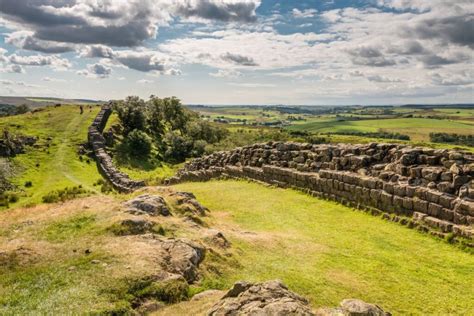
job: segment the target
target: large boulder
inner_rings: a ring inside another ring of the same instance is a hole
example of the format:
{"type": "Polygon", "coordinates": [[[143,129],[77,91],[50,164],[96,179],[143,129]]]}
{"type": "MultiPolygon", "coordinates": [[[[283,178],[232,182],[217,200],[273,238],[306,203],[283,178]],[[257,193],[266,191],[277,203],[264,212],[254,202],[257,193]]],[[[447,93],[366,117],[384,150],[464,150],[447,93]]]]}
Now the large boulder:
{"type": "Polygon", "coordinates": [[[127,212],[137,215],[141,215],[146,214],[153,216],[157,216],[159,215],[166,216],[170,215],[169,209],[165,201],[161,196],[155,195],[144,194],[139,196],[138,196],[133,199],[126,202],[125,204],[127,208],[127,212]]]}
{"type": "Polygon", "coordinates": [[[309,306],[308,301],[296,294],[288,290],[288,288],[278,280],[261,283],[248,283],[243,281],[235,283],[233,287],[225,294],[223,298],[212,307],[208,312],[208,316],[235,315],[314,315],[309,306]]]}

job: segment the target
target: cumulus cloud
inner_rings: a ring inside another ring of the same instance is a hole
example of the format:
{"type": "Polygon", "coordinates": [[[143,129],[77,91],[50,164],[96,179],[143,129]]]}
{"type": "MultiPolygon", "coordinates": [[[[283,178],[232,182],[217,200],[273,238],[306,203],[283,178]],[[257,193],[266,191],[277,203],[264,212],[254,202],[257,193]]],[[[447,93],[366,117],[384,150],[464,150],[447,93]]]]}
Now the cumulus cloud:
{"type": "Polygon", "coordinates": [[[260,5],[260,1],[254,1],[250,0],[242,1],[222,0],[218,1],[202,0],[186,0],[177,2],[176,13],[180,16],[188,18],[191,17],[228,22],[255,22],[257,18],[255,12],[256,8],[260,5]]]}
{"type": "Polygon", "coordinates": [[[197,18],[229,22],[252,22],[256,20],[255,9],[260,5],[260,1],[244,0],[160,0],[156,1],[144,0],[117,1],[107,0],[60,0],[56,1],[50,0],[19,1],[15,0],[0,0],[0,12],[3,18],[12,22],[16,26],[29,34],[20,38],[11,38],[12,43],[22,48],[49,53],[59,53],[73,50],[73,44],[97,44],[122,47],[133,47],[142,45],[145,41],[156,37],[159,26],[168,24],[176,16],[187,18],[197,18]]]}
{"type": "Polygon", "coordinates": [[[102,79],[107,78],[111,75],[112,71],[111,68],[108,67],[102,64],[97,63],[95,64],[91,64],[87,66],[87,69],[81,70],[76,73],[79,75],[81,75],[92,78],[98,78],[102,79]]]}
{"type": "Polygon", "coordinates": [[[386,58],[378,48],[373,47],[361,46],[363,47],[358,47],[348,51],[349,55],[351,55],[351,59],[353,63],[357,65],[361,65],[379,67],[391,66],[397,64],[394,60],[386,58]]]}
{"type": "Polygon", "coordinates": [[[35,55],[26,56],[22,56],[15,54],[8,56],[7,58],[10,63],[15,65],[26,66],[51,66],[58,69],[63,69],[71,67],[71,63],[66,59],[55,56],[35,55]]]}
{"type": "Polygon", "coordinates": [[[245,56],[228,52],[220,56],[222,59],[229,62],[244,66],[256,66],[258,65],[254,60],[252,57],[245,56]]]}
{"type": "Polygon", "coordinates": [[[80,56],[80,57],[91,58],[113,58],[115,55],[113,49],[107,46],[103,45],[93,45],[91,46],[87,46],[81,51],[80,56]]]}

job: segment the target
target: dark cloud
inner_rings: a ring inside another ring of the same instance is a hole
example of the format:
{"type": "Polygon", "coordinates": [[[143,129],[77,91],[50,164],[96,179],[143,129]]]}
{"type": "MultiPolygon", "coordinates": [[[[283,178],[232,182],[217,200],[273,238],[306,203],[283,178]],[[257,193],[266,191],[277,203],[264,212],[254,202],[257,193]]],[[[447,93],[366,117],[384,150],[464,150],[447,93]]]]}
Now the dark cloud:
{"type": "Polygon", "coordinates": [[[89,71],[90,69],[90,72],[98,76],[98,77],[105,78],[109,76],[111,74],[112,70],[108,67],[105,66],[101,64],[95,64],[91,66],[90,65],[89,71]]]}
{"type": "Polygon", "coordinates": [[[232,54],[234,53],[226,52],[228,53],[222,55],[221,58],[226,61],[234,63],[239,65],[246,66],[258,66],[258,65],[254,60],[254,59],[250,57],[237,54],[232,54]]]}
{"type": "Polygon", "coordinates": [[[7,16],[10,19],[19,22],[40,26],[48,27],[60,25],[72,25],[85,23],[82,18],[65,15],[59,15],[44,9],[48,6],[54,8],[69,7],[75,3],[75,0],[20,0],[22,1],[14,0],[0,0],[0,12],[7,16]]]}
{"type": "Polygon", "coordinates": [[[25,73],[25,72],[24,68],[20,65],[13,64],[8,67],[7,66],[7,71],[11,73],[25,73]]]}
{"type": "Polygon", "coordinates": [[[122,64],[132,69],[143,72],[148,72],[153,71],[164,72],[166,69],[164,61],[152,53],[144,53],[124,52],[120,52],[120,54],[118,53],[115,59],[122,64]]]}
{"type": "Polygon", "coordinates": [[[83,75],[88,77],[97,78],[102,78],[100,79],[108,78],[112,72],[111,68],[108,67],[102,64],[92,64],[87,66],[87,69],[82,70],[77,72],[78,75],[83,75]]]}
{"type": "Polygon", "coordinates": [[[192,2],[188,1],[182,1],[186,3],[179,4],[176,10],[177,14],[186,17],[196,17],[205,19],[222,21],[227,22],[252,22],[256,21],[255,10],[258,4],[254,2],[246,2],[226,3],[220,2],[216,3],[206,0],[200,0],[192,2]]]}
{"type": "Polygon", "coordinates": [[[379,75],[370,75],[366,77],[369,81],[383,83],[394,83],[401,82],[401,80],[396,78],[391,78],[379,75]]]}
{"type": "Polygon", "coordinates": [[[56,42],[38,40],[32,36],[28,35],[25,36],[21,35],[17,37],[14,32],[12,36],[8,37],[5,41],[7,43],[23,49],[28,50],[37,51],[50,54],[58,54],[73,51],[75,50],[75,46],[56,42]]]}
{"type": "Polygon", "coordinates": [[[455,63],[457,61],[443,57],[433,54],[429,55],[428,55],[420,57],[419,60],[423,63],[425,67],[430,68],[436,68],[441,66],[455,63]]]}
{"type": "Polygon", "coordinates": [[[363,47],[359,47],[352,50],[347,51],[350,56],[351,56],[351,60],[354,64],[359,65],[378,67],[382,67],[395,65],[397,63],[393,60],[387,59],[378,48],[365,46],[363,47]]]}
{"type": "Polygon", "coordinates": [[[228,3],[220,1],[200,0],[174,1],[159,1],[139,0],[127,2],[106,0],[92,1],[60,0],[0,0],[0,12],[4,18],[23,26],[25,30],[31,31],[32,35],[26,40],[22,48],[49,53],[60,53],[72,50],[71,46],[61,46],[59,43],[88,44],[100,44],[117,47],[133,47],[142,45],[144,41],[157,35],[158,24],[170,21],[172,13],[186,17],[197,17],[211,20],[252,22],[256,20],[255,11],[259,1],[252,2],[246,1],[228,3]],[[58,43],[57,45],[41,43],[37,40],[58,43]]]}
{"type": "Polygon", "coordinates": [[[409,40],[411,41],[406,41],[402,44],[398,46],[394,46],[390,47],[389,48],[387,52],[390,53],[398,54],[403,55],[416,55],[429,53],[427,51],[418,41],[414,40],[409,40]]]}
{"type": "Polygon", "coordinates": [[[469,46],[470,48],[474,48],[474,18],[472,14],[466,14],[464,15],[454,16],[443,18],[426,19],[413,28],[408,30],[409,32],[414,34],[418,37],[424,39],[440,39],[446,42],[464,46],[469,46]]]}

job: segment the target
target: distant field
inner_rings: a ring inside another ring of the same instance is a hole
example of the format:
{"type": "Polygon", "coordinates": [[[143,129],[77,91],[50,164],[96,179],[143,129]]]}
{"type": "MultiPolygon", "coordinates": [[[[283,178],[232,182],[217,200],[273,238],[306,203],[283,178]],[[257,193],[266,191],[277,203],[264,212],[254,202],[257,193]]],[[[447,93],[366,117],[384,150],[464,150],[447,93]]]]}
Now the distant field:
{"type": "Polygon", "coordinates": [[[41,148],[28,148],[27,154],[20,154],[12,159],[18,174],[12,181],[23,191],[18,205],[26,205],[32,203],[40,203],[43,196],[52,190],[61,189],[72,186],[81,185],[88,190],[95,190],[92,184],[100,178],[95,162],[91,160],[87,164],[87,157],[81,162],[77,153],[78,145],[87,141],[87,129],[100,108],[94,106],[91,111],[87,110],[80,116],[78,106],[63,106],[61,107],[49,107],[40,112],[8,117],[0,118],[0,130],[7,129],[13,133],[39,137],[38,144],[41,148]],[[33,186],[29,188],[24,187],[25,181],[31,181],[33,186]]]}
{"type": "Polygon", "coordinates": [[[474,122],[463,121],[445,120],[418,118],[401,118],[397,119],[370,120],[348,121],[324,120],[316,120],[311,122],[295,125],[288,128],[291,130],[303,130],[311,132],[318,132],[322,133],[333,132],[376,132],[381,131],[396,132],[410,136],[413,141],[429,141],[429,133],[434,132],[439,132],[465,134],[472,134],[474,130],[474,122]]]}
{"type": "Polygon", "coordinates": [[[227,268],[218,276],[213,275],[202,282],[205,288],[227,288],[236,280],[258,281],[280,279],[296,292],[310,299],[313,306],[336,306],[343,298],[354,297],[378,304],[395,315],[468,315],[474,308],[474,257],[453,247],[445,242],[406,228],[331,202],[320,200],[292,190],[270,188],[243,181],[213,181],[204,183],[189,183],[177,185],[178,190],[193,192],[201,203],[211,209],[208,221],[211,226],[223,231],[233,244],[239,265],[227,268]]]}

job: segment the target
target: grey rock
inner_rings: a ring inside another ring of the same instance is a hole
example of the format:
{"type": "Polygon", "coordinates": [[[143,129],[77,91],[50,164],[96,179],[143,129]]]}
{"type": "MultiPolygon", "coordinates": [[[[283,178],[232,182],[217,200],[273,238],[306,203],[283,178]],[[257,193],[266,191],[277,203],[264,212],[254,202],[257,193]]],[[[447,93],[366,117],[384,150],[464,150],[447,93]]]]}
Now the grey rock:
{"type": "Polygon", "coordinates": [[[160,215],[165,216],[171,215],[169,209],[165,201],[161,196],[155,195],[144,194],[126,202],[125,204],[128,208],[127,212],[134,214],[142,215],[143,214],[147,214],[152,216],[156,216],[160,215]]]}
{"type": "Polygon", "coordinates": [[[224,297],[213,306],[208,312],[208,316],[235,315],[305,315],[314,315],[309,306],[307,300],[292,292],[283,284],[279,280],[263,282],[254,284],[241,281],[234,284],[233,288],[228,291],[224,297]]]}

